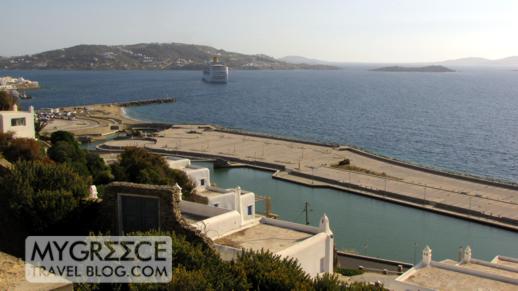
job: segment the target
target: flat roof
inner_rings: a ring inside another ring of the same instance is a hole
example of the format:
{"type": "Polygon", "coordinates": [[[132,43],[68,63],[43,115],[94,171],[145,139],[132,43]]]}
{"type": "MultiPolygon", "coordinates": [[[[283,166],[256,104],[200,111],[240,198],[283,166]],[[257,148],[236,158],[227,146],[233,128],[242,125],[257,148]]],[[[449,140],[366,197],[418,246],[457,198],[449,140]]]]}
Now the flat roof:
{"type": "Polygon", "coordinates": [[[415,270],[415,273],[408,277],[404,282],[411,283],[428,288],[438,289],[442,291],[453,290],[495,290],[508,291],[517,290],[518,286],[512,284],[494,280],[483,278],[476,276],[431,266],[420,268],[415,270]]]}
{"type": "Polygon", "coordinates": [[[312,236],[313,234],[266,224],[259,223],[259,224],[253,226],[221,238],[214,241],[218,244],[245,249],[251,249],[257,251],[264,249],[275,253],[291,246],[312,236]]]}
{"type": "Polygon", "coordinates": [[[513,260],[513,261],[509,260],[505,260],[505,257],[500,257],[499,255],[495,261],[495,263],[499,265],[503,265],[511,267],[516,268],[518,269],[518,259],[513,258],[509,258],[513,260]],[[517,261],[514,261],[515,259],[517,261]]]}
{"type": "Polygon", "coordinates": [[[193,214],[191,213],[181,212],[182,217],[188,222],[186,223],[192,224],[202,221],[208,218],[209,218],[209,216],[205,216],[193,214]]]}
{"type": "MultiPolygon", "coordinates": [[[[498,267],[493,267],[475,263],[470,263],[466,264],[462,264],[458,265],[460,267],[473,270],[481,271],[487,273],[504,276],[507,277],[514,279],[518,279],[518,271],[516,272],[500,269],[496,268],[498,267]]],[[[515,288],[518,289],[518,286],[515,288]]],[[[496,265],[498,264],[493,264],[496,265]]]]}
{"type": "Polygon", "coordinates": [[[226,191],[226,189],[221,189],[221,191],[217,190],[213,190],[207,189],[206,190],[197,192],[196,194],[200,196],[206,197],[210,197],[225,194],[232,193],[233,191],[234,190],[230,190],[226,191]]]}

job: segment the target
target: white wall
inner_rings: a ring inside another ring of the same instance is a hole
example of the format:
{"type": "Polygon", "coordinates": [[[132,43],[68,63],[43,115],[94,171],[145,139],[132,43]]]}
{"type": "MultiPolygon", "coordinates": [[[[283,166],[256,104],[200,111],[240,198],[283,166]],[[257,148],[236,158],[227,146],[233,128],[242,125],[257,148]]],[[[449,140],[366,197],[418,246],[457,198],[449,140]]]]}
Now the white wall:
{"type": "Polygon", "coordinates": [[[224,213],[230,212],[230,210],[214,207],[207,205],[199,203],[183,200],[181,201],[180,202],[180,208],[181,212],[186,213],[190,213],[195,215],[207,217],[211,217],[223,214],[224,213]]]}
{"type": "Polygon", "coordinates": [[[226,193],[222,193],[218,195],[205,196],[208,198],[208,204],[212,206],[218,207],[230,210],[236,210],[235,201],[235,192],[230,192],[226,193]]]}
{"type": "Polygon", "coordinates": [[[241,220],[240,214],[236,211],[231,211],[226,213],[206,219],[202,221],[198,222],[193,225],[201,231],[206,234],[206,236],[214,240],[230,232],[240,229],[242,225],[241,220]]]}
{"type": "Polygon", "coordinates": [[[323,232],[315,235],[296,244],[276,253],[277,254],[283,257],[289,257],[297,259],[302,268],[311,276],[314,277],[324,272],[333,272],[333,237],[323,232]]]}
{"type": "Polygon", "coordinates": [[[245,221],[256,218],[255,217],[255,194],[251,192],[247,192],[249,193],[242,194],[240,197],[241,201],[241,212],[243,220],[245,221]],[[248,206],[252,206],[252,211],[251,215],[248,214],[248,206]]]}
{"type": "Polygon", "coordinates": [[[208,186],[210,186],[211,181],[210,180],[210,170],[207,168],[186,168],[182,170],[195,182],[197,190],[201,191],[205,190],[208,186]],[[202,180],[204,180],[203,186],[202,184],[202,180]]]}
{"type": "Polygon", "coordinates": [[[13,132],[15,137],[22,138],[30,138],[35,139],[34,118],[34,114],[30,112],[16,111],[0,111],[0,132],[5,133],[9,132],[9,131],[13,132]],[[25,118],[25,126],[11,126],[11,118],[25,118]]]}

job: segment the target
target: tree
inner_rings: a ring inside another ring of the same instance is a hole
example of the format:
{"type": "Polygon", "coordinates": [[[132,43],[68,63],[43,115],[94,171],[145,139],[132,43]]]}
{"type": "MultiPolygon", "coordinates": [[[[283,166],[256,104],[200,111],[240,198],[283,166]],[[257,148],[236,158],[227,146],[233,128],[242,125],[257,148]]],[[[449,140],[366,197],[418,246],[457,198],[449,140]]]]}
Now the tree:
{"type": "Polygon", "coordinates": [[[169,167],[163,157],[149,152],[147,150],[140,148],[132,147],[126,149],[120,156],[118,162],[112,165],[112,172],[116,181],[125,181],[146,184],[169,185],[173,185],[177,183],[181,186],[183,195],[189,195],[195,187],[195,185],[183,171],[172,169],[169,167]]]}
{"type": "Polygon", "coordinates": [[[6,91],[2,90],[0,90],[0,111],[7,111],[12,110],[13,107],[16,103],[17,105],[18,100],[15,96],[6,91]]]}
{"type": "Polygon", "coordinates": [[[23,223],[30,233],[41,233],[49,227],[60,221],[75,209],[81,199],[87,195],[88,181],[77,174],[67,165],[61,164],[47,163],[40,161],[18,161],[11,170],[1,177],[1,185],[9,185],[9,187],[5,187],[0,194],[0,204],[6,206],[8,212],[4,215],[9,215],[13,223],[23,223]]]}
{"type": "Polygon", "coordinates": [[[64,141],[72,144],[76,144],[77,143],[73,134],[69,132],[65,131],[57,131],[52,133],[50,139],[52,144],[54,144],[60,141],[64,141]]]}
{"type": "Polygon", "coordinates": [[[10,141],[9,143],[3,151],[3,153],[6,159],[11,162],[15,162],[19,160],[30,161],[39,160],[45,157],[43,148],[39,142],[33,139],[23,138],[18,138],[10,141]]]}
{"type": "Polygon", "coordinates": [[[90,176],[90,173],[88,169],[87,164],[86,155],[84,151],[80,149],[78,144],[74,141],[70,142],[66,140],[56,140],[48,150],[47,154],[49,158],[59,163],[65,163],[69,165],[79,174],[83,176],[90,176]]]}
{"type": "Polygon", "coordinates": [[[107,184],[113,180],[113,176],[111,173],[110,167],[106,165],[103,159],[96,153],[90,152],[86,152],[86,165],[93,178],[94,184],[107,184]]]}

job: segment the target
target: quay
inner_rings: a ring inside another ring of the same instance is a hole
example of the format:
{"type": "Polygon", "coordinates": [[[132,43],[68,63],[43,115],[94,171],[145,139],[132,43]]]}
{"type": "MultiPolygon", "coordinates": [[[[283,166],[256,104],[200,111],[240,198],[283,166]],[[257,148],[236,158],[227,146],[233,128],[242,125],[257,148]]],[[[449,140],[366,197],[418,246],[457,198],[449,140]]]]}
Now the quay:
{"type": "Polygon", "coordinates": [[[157,153],[226,161],[273,171],[273,177],[279,179],[314,187],[329,187],[404,205],[491,225],[518,232],[518,185],[435,170],[379,156],[354,148],[285,139],[244,132],[236,132],[208,125],[182,125],[159,131],[155,136],[144,139],[118,140],[109,141],[99,146],[98,150],[109,151],[119,151],[126,147],[133,146],[142,147],[157,153]]]}

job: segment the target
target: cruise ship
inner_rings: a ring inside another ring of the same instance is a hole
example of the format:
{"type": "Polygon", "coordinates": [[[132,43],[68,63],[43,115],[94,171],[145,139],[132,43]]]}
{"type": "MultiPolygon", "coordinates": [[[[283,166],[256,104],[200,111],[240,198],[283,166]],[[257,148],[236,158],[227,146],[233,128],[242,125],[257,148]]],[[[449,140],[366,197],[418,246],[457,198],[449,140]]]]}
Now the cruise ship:
{"type": "Polygon", "coordinates": [[[207,68],[203,70],[203,81],[210,83],[227,83],[228,79],[229,71],[227,66],[219,61],[218,57],[213,57],[213,61],[209,63],[207,68]]]}

